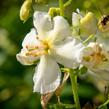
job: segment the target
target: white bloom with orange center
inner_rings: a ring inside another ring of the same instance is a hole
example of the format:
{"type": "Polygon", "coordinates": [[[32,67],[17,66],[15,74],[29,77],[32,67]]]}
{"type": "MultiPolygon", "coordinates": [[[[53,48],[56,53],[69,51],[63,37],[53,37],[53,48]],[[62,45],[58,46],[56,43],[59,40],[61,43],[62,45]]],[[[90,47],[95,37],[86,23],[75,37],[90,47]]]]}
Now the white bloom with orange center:
{"type": "Polygon", "coordinates": [[[57,16],[52,19],[47,13],[41,12],[35,12],[34,15],[34,19],[33,21],[35,28],[31,29],[31,30],[26,36],[23,41],[22,46],[23,48],[19,54],[17,54],[17,60],[21,63],[25,65],[31,65],[35,63],[36,61],[40,59],[40,61],[35,69],[35,73],[33,78],[34,84],[34,92],[40,92],[41,94],[45,94],[57,90],[55,89],[59,86],[61,78],[61,72],[58,63],[70,68],[72,67],[74,68],[78,66],[80,60],[78,58],[80,53],[79,52],[84,48],[82,44],[78,43],[78,41],[68,36],[72,36],[71,35],[70,27],[68,23],[63,17],[59,16],[57,16]],[[37,29],[37,33],[36,31],[37,29]]]}
{"type": "Polygon", "coordinates": [[[102,45],[96,42],[92,42],[90,43],[88,44],[90,45],[86,46],[86,47],[81,53],[81,63],[84,65],[90,70],[95,73],[95,75],[97,74],[98,76],[105,80],[109,80],[109,76],[108,78],[109,72],[109,53],[104,49],[103,49],[102,45]]]}

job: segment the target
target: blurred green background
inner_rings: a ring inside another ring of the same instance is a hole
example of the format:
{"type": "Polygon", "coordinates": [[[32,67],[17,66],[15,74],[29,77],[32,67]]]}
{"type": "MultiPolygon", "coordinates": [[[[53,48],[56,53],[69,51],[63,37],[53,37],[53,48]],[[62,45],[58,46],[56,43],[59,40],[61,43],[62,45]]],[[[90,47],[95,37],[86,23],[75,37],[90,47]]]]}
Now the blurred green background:
{"type": "MultiPolygon", "coordinates": [[[[32,22],[32,17],[30,17],[24,24],[19,18],[19,14],[20,8],[23,2],[23,0],[0,0],[0,109],[39,109],[41,108],[40,103],[40,95],[37,93],[32,93],[33,85],[32,77],[34,73],[34,66],[22,66],[16,59],[16,55],[20,50],[22,48],[21,45],[23,39],[33,26],[32,22]]],[[[104,14],[108,14],[109,12],[109,0],[73,0],[73,2],[67,10],[68,11],[74,11],[78,8],[83,11],[85,12],[90,11],[95,12],[97,16],[100,16],[104,14]]],[[[99,95],[100,97],[100,93],[96,87],[90,82],[85,79],[80,79],[78,80],[79,86],[79,94],[82,107],[83,106],[88,102],[92,103],[90,104],[96,103],[96,101],[98,103],[100,101],[99,95]],[[98,102],[96,100],[98,97],[99,99],[98,102]]],[[[70,81],[68,79],[68,82],[64,89],[62,93],[61,100],[62,102],[67,103],[73,103],[72,93],[70,85],[70,81]]],[[[43,10],[48,8],[48,6],[56,6],[58,0],[49,0],[49,5],[45,4],[37,6],[37,5],[34,7],[38,10],[43,10]]],[[[57,102],[55,97],[53,97],[50,103],[57,102]]]]}

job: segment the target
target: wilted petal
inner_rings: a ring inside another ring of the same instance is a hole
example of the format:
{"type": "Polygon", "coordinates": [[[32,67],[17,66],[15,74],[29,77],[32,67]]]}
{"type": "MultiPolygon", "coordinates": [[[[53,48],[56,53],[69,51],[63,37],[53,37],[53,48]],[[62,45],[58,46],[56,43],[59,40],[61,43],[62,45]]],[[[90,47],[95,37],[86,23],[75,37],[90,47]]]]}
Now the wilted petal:
{"type": "Polygon", "coordinates": [[[30,56],[26,56],[26,50],[22,49],[21,52],[16,55],[17,60],[22,64],[25,65],[30,65],[35,64],[35,62],[40,58],[38,57],[30,56]]]}
{"type": "Polygon", "coordinates": [[[34,14],[34,17],[33,21],[34,25],[38,32],[38,35],[43,38],[46,37],[46,32],[47,32],[52,29],[52,25],[51,18],[48,14],[49,13],[41,12],[36,11],[34,14]]]}
{"type": "Polygon", "coordinates": [[[61,77],[61,72],[57,63],[53,60],[52,59],[51,57],[47,56],[42,56],[39,64],[35,71],[35,73],[33,78],[34,84],[34,92],[41,92],[39,93],[44,94],[55,91],[58,86],[59,86],[61,77]]]}
{"type": "Polygon", "coordinates": [[[56,47],[55,50],[55,57],[58,63],[59,63],[65,66],[66,67],[72,68],[73,67],[74,68],[78,66],[80,62],[80,58],[79,60],[80,56],[80,54],[81,50],[85,47],[80,43],[78,43],[78,42],[75,38],[74,40],[68,41],[68,42],[56,47]]]}
{"type": "Polygon", "coordinates": [[[53,95],[54,93],[52,91],[51,93],[43,94],[41,96],[41,104],[43,108],[44,109],[46,109],[46,107],[49,102],[49,101],[53,95]]]}

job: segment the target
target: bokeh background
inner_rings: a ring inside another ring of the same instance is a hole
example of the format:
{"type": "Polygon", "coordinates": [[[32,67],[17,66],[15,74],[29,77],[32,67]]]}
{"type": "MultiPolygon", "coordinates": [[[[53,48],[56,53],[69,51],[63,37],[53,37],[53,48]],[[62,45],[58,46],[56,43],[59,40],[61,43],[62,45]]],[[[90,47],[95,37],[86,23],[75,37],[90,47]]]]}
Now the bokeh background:
{"type": "MultiPolygon", "coordinates": [[[[34,73],[34,66],[24,66],[19,63],[16,59],[16,55],[20,50],[22,41],[25,36],[30,30],[33,26],[32,21],[32,17],[30,17],[24,24],[19,18],[19,14],[20,8],[22,4],[25,1],[21,0],[0,0],[0,109],[41,109],[40,100],[40,95],[37,93],[32,93],[33,85],[32,77],[34,73]]],[[[102,102],[102,97],[103,93],[101,93],[91,80],[92,79],[84,77],[78,79],[79,87],[79,93],[81,105],[83,106],[87,103],[91,104],[95,103],[99,103],[102,102]]],[[[109,0],[73,0],[73,2],[67,10],[68,11],[74,11],[78,8],[84,12],[91,11],[95,13],[98,18],[99,15],[99,17],[103,15],[104,14],[108,14],[109,12],[109,0]]],[[[69,85],[70,81],[69,79],[68,82],[65,87],[62,93],[61,97],[61,101],[65,103],[73,103],[72,92],[70,84],[69,85]]],[[[36,4],[35,9],[40,10],[47,10],[49,6],[58,6],[58,0],[48,0],[48,4],[43,4],[43,6],[39,4],[38,7],[36,4]]],[[[55,95],[50,102],[52,105],[53,101],[55,104],[57,101],[55,95]]],[[[97,80],[95,84],[100,83],[97,80]]],[[[68,12],[65,13],[68,14],[68,12]]]]}

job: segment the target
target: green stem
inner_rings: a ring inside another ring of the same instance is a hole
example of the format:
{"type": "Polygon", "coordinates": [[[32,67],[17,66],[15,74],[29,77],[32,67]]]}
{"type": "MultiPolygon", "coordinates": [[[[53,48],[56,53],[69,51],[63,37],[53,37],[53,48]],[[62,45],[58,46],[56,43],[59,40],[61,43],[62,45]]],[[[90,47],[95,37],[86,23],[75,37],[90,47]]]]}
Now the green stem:
{"type": "Polygon", "coordinates": [[[100,109],[108,104],[109,104],[109,98],[105,103],[99,106],[98,109],[100,109]]]}
{"type": "Polygon", "coordinates": [[[59,0],[60,13],[61,16],[64,16],[64,4],[63,0],[59,0]]]}
{"type": "Polygon", "coordinates": [[[70,76],[72,88],[73,93],[74,97],[74,101],[76,106],[76,109],[81,109],[79,100],[78,93],[77,80],[77,75],[74,74],[74,72],[70,72],[70,76]]]}
{"type": "Polygon", "coordinates": [[[64,5],[64,9],[65,8],[71,4],[72,2],[72,0],[68,0],[64,5]]]}
{"type": "Polygon", "coordinates": [[[83,42],[84,45],[88,43],[87,42],[91,40],[93,37],[94,39],[94,35],[91,35],[84,41],[83,42]]]}

